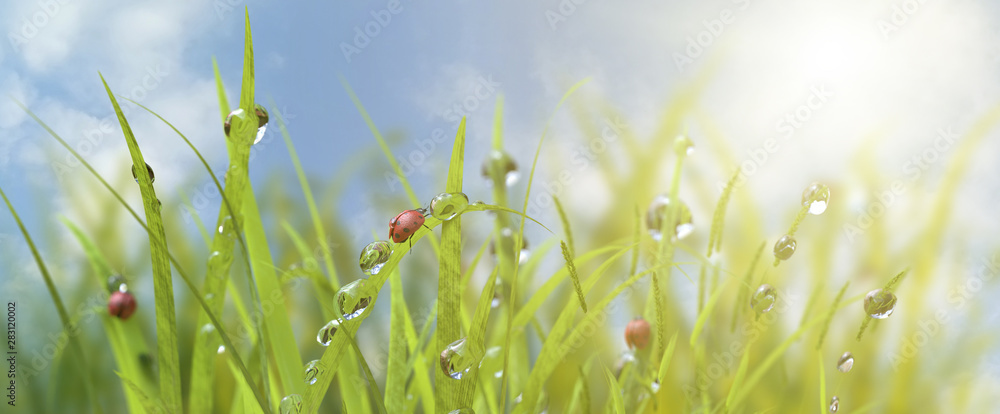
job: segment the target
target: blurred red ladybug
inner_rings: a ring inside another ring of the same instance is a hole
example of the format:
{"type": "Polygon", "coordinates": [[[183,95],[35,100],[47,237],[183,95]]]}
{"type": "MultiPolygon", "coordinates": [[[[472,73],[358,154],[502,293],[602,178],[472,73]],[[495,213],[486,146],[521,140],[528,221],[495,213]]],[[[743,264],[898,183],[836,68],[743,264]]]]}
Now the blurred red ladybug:
{"type": "Polygon", "coordinates": [[[650,324],[639,316],[628,323],[625,330],[625,340],[629,348],[643,349],[648,345],[650,336],[650,324]]]}
{"type": "Polygon", "coordinates": [[[424,226],[425,218],[423,208],[416,210],[407,210],[402,212],[392,219],[389,224],[390,238],[394,243],[401,243],[408,240],[421,226],[424,226]]]}
{"type": "Polygon", "coordinates": [[[127,320],[134,312],[136,307],[136,301],[133,295],[127,292],[116,291],[111,294],[108,303],[108,310],[110,315],[117,317],[123,320],[127,320]]]}

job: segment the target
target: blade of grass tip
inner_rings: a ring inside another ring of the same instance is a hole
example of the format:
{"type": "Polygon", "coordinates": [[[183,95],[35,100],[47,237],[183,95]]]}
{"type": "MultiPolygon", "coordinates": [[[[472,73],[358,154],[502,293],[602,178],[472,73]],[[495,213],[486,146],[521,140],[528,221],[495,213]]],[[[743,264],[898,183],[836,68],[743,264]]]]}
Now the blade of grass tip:
{"type": "Polygon", "coordinates": [[[678,334],[676,331],[672,336],[667,346],[659,365],[657,377],[659,384],[663,385],[666,381],[667,375],[674,351],[678,334]]]}
{"type": "MultiPolygon", "coordinates": [[[[59,315],[64,331],[72,332],[77,328],[70,323],[71,319],[59,294],[48,270],[30,235],[4,191],[0,187],[0,194],[19,228],[29,248],[42,276],[51,299],[59,315]]],[[[79,341],[79,336],[70,335],[70,343],[76,353],[82,372],[87,373],[91,372],[88,365],[83,347],[79,341]]],[[[85,378],[83,381],[92,410],[97,413],[103,412],[97,395],[90,380],[85,378]]]]}
{"type": "MultiPolygon", "coordinates": [[[[436,349],[443,350],[462,337],[460,316],[461,308],[461,214],[442,224],[441,248],[439,254],[438,308],[437,317],[436,349]]],[[[464,407],[463,403],[466,399],[471,403],[475,375],[468,375],[456,381],[451,378],[442,370],[435,370],[436,395],[435,400],[438,411],[448,411],[464,407]]],[[[465,118],[459,125],[452,152],[445,191],[449,193],[462,192],[462,186],[465,142],[465,118]]]]}
{"type": "Polygon", "coordinates": [[[607,367],[603,367],[605,375],[609,388],[609,394],[616,414],[625,414],[625,407],[622,394],[623,392],[617,380],[612,373],[607,367]]]}
{"type": "Polygon", "coordinates": [[[575,257],[575,249],[573,243],[573,239],[571,229],[568,218],[562,205],[558,197],[553,196],[554,203],[556,207],[557,211],[562,223],[566,238],[566,242],[571,257],[575,257]]]}
{"type": "Polygon", "coordinates": [[[214,77],[216,82],[216,88],[218,100],[220,104],[220,110],[221,120],[226,120],[230,110],[224,86],[216,59],[213,55],[212,61],[214,77]]]}
{"type": "Polygon", "coordinates": [[[822,354],[818,353],[817,357],[819,368],[820,382],[819,397],[820,409],[820,413],[825,412],[827,407],[826,404],[826,396],[825,391],[826,387],[825,374],[825,369],[822,354]]]}
{"type": "Polygon", "coordinates": [[[730,279],[727,278],[723,280],[706,304],[705,307],[699,315],[693,328],[689,343],[693,348],[715,306],[724,292],[724,289],[730,279]]]}
{"type": "MultiPolygon", "coordinates": [[[[530,198],[530,194],[537,163],[544,140],[552,120],[564,103],[574,92],[585,84],[590,81],[590,78],[585,78],[572,86],[563,96],[557,104],[544,129],[538,143],[528,178],[527,189],[522,210],[522,214],[527,214],[527,209],[530,198]]],[[[514,271],[511,286],[511,293],[508,297],[508,311],[515,314],[518,261],[520,256],[520,245],[524,235],[525,220],[521,220],[517,241],[515,246],[514,271]]],[[[513,318],[507,318],[508,322],[503,349],[504,349],[503,375],[501,389],[501,411],[505,409],[507,380],[507,370],[509,363],[509,351],[513,318]]]]}
{"type": "Polygon", "coordinates": [[[244,226],[252,271],[261,299],[272,306],[272,311],[264,313],[261,321],[266,328],[267,337],[264,342],[278,372],[283,395],[292,394],[300,394],[305,390],[300,371],[303,364],[296,341],[296,337],[284,303],[285,298],[273,266],[273,260],[268,246],[265,232],[254,195],[250,192],[244,200],[244,226]]]}
{"type": "Polygon", "coordinates": [[[570,249],[565,242],[560,241],[564,260],[566,264],[566,267],[569,273],[581,307],[584,313],[587,313],[587,307],[585,298],[577,272],[575,267],[570,249]]]}
{"type": "Polygon", "coordinates": [[[750,348],[752,344],[748,344],[744,351],[740,364],[736,373],[732,384],[730,388],[730,391],[725,402],[726,411],[729,412],[734,409],[733,401],[737,392],[741,389],[742,383],[748,368],[750,352],[750,348]]]}
{"type": "Polygon", "coordinates": [[[324,225],[322,221],[306,176],[282,116],[273,100],[271,100],[272,112],[278,124],[279,129],[282,135],[294,167],[311,217],[318,242],[321,248],[324,262],[328,276],[334,289],[340,288],[336,267],[332,255],[332,251],[328,244],[324,225]]]}
{"type": "Polygon", "coordinates": [[[169,411],[180,411],[182,403],[176,319],[170,263],[166,256],[167,245],[165,231],[160,213],[160,203],[156,195],[147,169],[140,167],[146,165],[134,135],[113,93],[101,74],[102,82],[119,120],[132,160],[133,166],[141,166],[132,170],[138,178],[147,222],[151,230],[150,239],[158,239],[158,243],[151,241],[150,246],[154,284],[158,364],[161,397],[169,411]]]}
{"type": "MultiPolygon", "coordinates": [[[[106,180],[72,147],[34,113],[27,108],[23,103],[14,99],[13,101],[51,136],[81,163],[119,203],[147,233],[151,235],[151,230],[136,212],[106,180]]],[[[180,276],[197,301],[202,310],[206,312],[211,323],[215,328],[227,349],[235,349],[225,329],[203,298],[203,296],[194,285],[178,261],[172,256],[168,250],[164,249],[169,260],[174,266],[180,276]]],[[[244,378],[249,381],[251,376],[244,363],[236,352],[232,352],[233,356],[244,378]]],[[[254,395],[259,405],[266,407],[262,399],[263,394],[255,389],[254,395]]],[[[160,243],[159,239],[151,238],[153,242],[160,243]]]]}
{"type": "Polygon", "coordinates": [[[836,296],[826,316],[823,328],[820,333],[815,350],[820,350],[833,318],[836,309],[838,309],[838,305],[851,281],[845,282],[845,283],[836,296]]]}

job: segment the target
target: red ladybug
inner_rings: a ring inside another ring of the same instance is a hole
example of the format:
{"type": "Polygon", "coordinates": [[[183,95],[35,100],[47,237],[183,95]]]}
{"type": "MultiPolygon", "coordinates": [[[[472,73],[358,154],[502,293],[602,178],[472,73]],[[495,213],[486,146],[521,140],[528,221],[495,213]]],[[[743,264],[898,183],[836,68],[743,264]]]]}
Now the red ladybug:
{"type": "Polygon", "coordinates": [[[643,349],[648,345],[650,334],[650,324],[639,316],[628,323],[625,330],[625,336],[626,344],[631,348],[643,349]]]}
{"type": "Polygon", "coordinates": [[[424,225],[425,219],[423,208],[416,210],[405,210],[392,219],[389,224],[390,238],[394,243],[401,243],[408,240],[421,226],[428,227],[424,225]]]}
{"type": "Polygon", "coordinates": [[[127,320],[134,312],[136,307],[136,301],[133,295],[127,292],[116,291],[111,294],[108,303],[108,310],[110,314],[123,320],[127,320]]]}

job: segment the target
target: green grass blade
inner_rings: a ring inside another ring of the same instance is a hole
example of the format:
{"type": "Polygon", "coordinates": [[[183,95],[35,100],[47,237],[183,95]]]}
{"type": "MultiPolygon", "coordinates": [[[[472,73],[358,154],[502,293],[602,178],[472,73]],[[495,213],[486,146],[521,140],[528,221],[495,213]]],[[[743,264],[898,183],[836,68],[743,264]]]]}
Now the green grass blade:
{"type": "Polygon", "coordinates": [[[220,110],[221,120],[225,120],[230,112],[230,109],[226,95],[226,93],[216,59],[213,56],[212,61],[214,77],[216,82],[217,97],[220,104],[219,108],[220,110]]]}
{"type": "Polygon", "coordinates": [[[817,354],[818,363],[819,367],[820,385],[819,393],[820,413],[822,413],[827,410],[826,395],[825,367],[825,365],[821,354],[817,354]]]}
{"type": "Polygon", "coordinates": [[[604,366],[605,377],[609,386],[608,390],[613,404],[614,412],[618,414],[626,414],[623,396],[622,397],[623,392],[617,380],[608,368],[604,366]]]}
{"type": "MultiPolygon", "coordinates": [[[[71,325],[71,319],[39,252],[31,237],[12,204],[11,204],[4,191],[0,187],[0,194],[19,228],[29,248],[42,276],[51,299],[56,308],[64,331],[71,332],[75,329],[75,325],[71,325]]],[[[90,372],[87,361],[86,354],[78,336],[70,335],[70,341],[80,364],[82,372],[86,373],[90,372]]],[[[103,413],[98,397],[89,378],[84,378],[83,382],[92,410],[96,413],[103,413]]]]}
{"type": "Polygon", "coordinates": [[[661,385],[665,383],[674,351],[678,334],[676,331],[672,336],[661,359],[657,376],[658,380],[661,385]]]}
{"type": "Polygon", "coordinates": [[[736,326],[736,322],[739,318],[740,312],[745,310],[745,306],[749,298],[750,292],[754,290],[753,284],[753,275],[762,254],[766,245],[766,241],[763,241],[757,250],[746,273],[742,285],[738,291],[736,301],[737,305],[733,307],[733,312],[731,321],[730,332],[734,331],[736,326]]]}
{"type": "Polygon", "coordinates": [[[823,343],[827,332],[831,323],[836,309],[838,309],[838,305],[851,281],[845,282],[845,283],[836,296],[827,314],[823,329],[821,330],[817,344],[815,349],[817,350],[821,349],[823,343]]]}
{"type": "Polygon", "coordinates": [[[713,220],[711,225],[707,256],[710,257],[714,252],[718,252],[721,248],[721,243],[724,225],[725,213],[734,185],[742,172],[741,168],[737,168],[735,172],[726,185],[720,197],[713,215],[713,220]]]}
{"type": "Polygon", "coordinates": [[[161,398],[169,411],[181,411],[181,385],[178,348],[176,318],[172,277],[167,252],[165,232],[160,214],[160,203],[156,196],[148,171],[141,166],[146,165],[138,145],[129,125],[115,97],[102,75],[102,82],[114,108],[123,131],[135,171],[139,181],[140,192],[142,196],[147,223],[150,228],[150,246],[154,281],[158,366],[161,398]]]}
{"type": "Polygon", "coordinates": [[[718,286],[715,293],[711,297],[706,304],[705,307],[699,315],[693,328],[689,343],[693,348],[705,326],[710,315],[724,292],[724,288],[728,283],[729,279],[727,278],[718,286]]]}
{"type": "Polygon", "coordinates": [[[733,404],[737,391],[741,390],[742,383],[748,368],[751,344],[748,344],[745,349],[735,376],[725,403],[727,411],[733,410],[735,408],[733,404]]]}
{"type": "MultiPolygon", "coordinates": [[[[442,224],[441,248],[439,254],[438,304],[437,321],[436,348],[442,350],[462,337],[460,316],[461,312],[461,214],[442,224]]],[[[443,370],[435,369],[436,394],[435,399],[437,412],[445,412],[471,405],[471,401],[475,386],[475,375],[468,375],[456,381],[446,375],[443,370]]],[[[451,162],[446,183],[446,193],[462,192],[465,134],[465,123],[464,118],[459,126],[452,152],[451,162]]]]}
{"type": "Polygon", "coordinates": [[[569,273],[581,307],[584,313],[587,313],[587,306],[584,294],[580,282],[579,277],[577,274],[570,249],[565,242],[560,242],[564,260],[566,264],[566,267],[569,273]]]}
{"type": "Polygon", "coordinates": [[[388,412],[398,413],[403,412],[405,399],[405,387],[408,374],[406,363],[407,339],[405,334],[399,334],[412,329],[412,321],[406,317],[405,300],[402,290],[402,283],[400,274],[397,269],[390,277],[391,308],[390,321],[392,334],[390,340],[385,386],[385,407],[388,412]],[[408,328],[402,325],[410,325],[408,328]]]}

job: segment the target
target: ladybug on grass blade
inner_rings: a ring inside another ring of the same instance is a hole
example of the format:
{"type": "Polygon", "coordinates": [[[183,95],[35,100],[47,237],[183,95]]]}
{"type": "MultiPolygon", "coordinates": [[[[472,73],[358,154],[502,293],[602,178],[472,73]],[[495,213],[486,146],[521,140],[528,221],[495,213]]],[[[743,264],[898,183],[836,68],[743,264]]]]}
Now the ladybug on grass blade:
{"type": "MultiPolygon", "coordinates": [[[[405,210],[392,219],[389,223],[390,239],[395,243],[401,243],[406,241],[422,226],[431,230],[424,224],[425,220],[425,209],[418,209],[416,210],[405,210]]],[[[412,248],[412,239],[410,242],[412,248]]]]}
{"type": "Polygon", "coordinates": [[[122,320],[127,320],[134,312],[136,308],[136,301],[133,295],[127,292],[115,291],[109,296],[108,307],[109,314],[122,320]]]}

